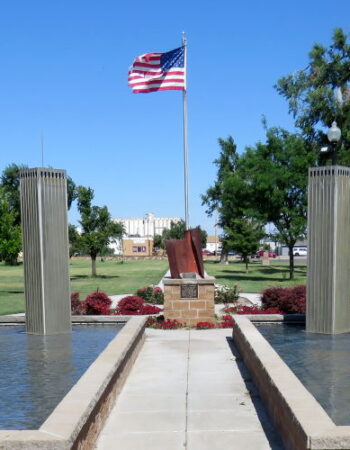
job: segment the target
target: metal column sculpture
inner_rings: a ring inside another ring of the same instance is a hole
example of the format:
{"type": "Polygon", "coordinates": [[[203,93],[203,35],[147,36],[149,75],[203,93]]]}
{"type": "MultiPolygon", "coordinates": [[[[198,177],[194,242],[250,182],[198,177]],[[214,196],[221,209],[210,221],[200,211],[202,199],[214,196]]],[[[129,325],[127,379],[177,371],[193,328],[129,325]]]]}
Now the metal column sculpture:
{"type": "Polygon", "coordinates": [[[309,169],[308,216],[308,269],[306,331],[329,334],[336,334],[350,331],[350,279],[349,268],[350,246],[350,168],[338,166],[329,166],[309,169]]]}
{"type": "Polygon", "coordinates": [[[26,303],[26,325],[28,333],[39,334],[52,334],[71,332],[69,271],[67,204],[67,188],[66,171],[60,170],[43,168],[25,169],[20,172],[21,208],[24,260],[25,297],[26,303]]]}

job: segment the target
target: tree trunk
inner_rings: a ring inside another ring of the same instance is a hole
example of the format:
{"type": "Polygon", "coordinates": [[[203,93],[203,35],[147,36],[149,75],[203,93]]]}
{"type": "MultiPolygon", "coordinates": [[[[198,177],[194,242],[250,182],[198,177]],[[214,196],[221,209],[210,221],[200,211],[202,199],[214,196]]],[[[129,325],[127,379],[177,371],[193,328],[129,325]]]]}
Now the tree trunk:
{"type": "Polygon", "coordinates": [[[224,264],[228,263],[228,256],[227,251],[223,250],[222,251],[220,257],[220,264],[224,264]]]}
{"type": "Polygon", "coordinates": [[[245,257],[244,261],[245,263],[246,269],[246,273],[248,273],[248,267],[249,261],[249,257],[245,257]]]}
{"type": "Polygon", "coordinates": [[[289,271],[290,279],[294,279],[294,258],[293,251],[294,243],[293,245],[288,247],[289,249],[289,271]]]}
{"type": "Polygon", "coordinates": [[[92,266],[91,264],[92,273],[92,277],[96,277],[97,276],[96,263],[96,255],[92,256],[91,255],[91,260],[92,266]]]}

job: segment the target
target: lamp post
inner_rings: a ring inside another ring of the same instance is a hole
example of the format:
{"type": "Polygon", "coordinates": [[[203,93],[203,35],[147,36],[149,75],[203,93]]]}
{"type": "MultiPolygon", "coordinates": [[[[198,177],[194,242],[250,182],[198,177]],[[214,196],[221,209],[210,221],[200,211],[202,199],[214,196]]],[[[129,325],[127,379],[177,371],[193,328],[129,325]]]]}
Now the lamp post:
{"type": "Polygon", "coordinates": [[[350,278],[348,272],[348,264],[350,249],[350,210],[349,206],[350,190],[350,168],[337,165],[337,146],[341,137],[341,131],[334,120],[326,135],[330,143],[328,150],[332,159],[332,167],[314,167],[309,169],[308,204],[308,266],[307,289],[306,322],[306,330],[310,332],[331,334],[350,332],[350,311],[349,304],[350,278]]]}
{"type": "Polygon", "coordinates": [[[332,126],[328,129],[327,134],[328,139],[332,146],[332,165],[336,165],[337,161],[337,155],[336,148],[341,138],[341,131],[339,127],[337,125],[336,121],[333,121],[332,126]]]}

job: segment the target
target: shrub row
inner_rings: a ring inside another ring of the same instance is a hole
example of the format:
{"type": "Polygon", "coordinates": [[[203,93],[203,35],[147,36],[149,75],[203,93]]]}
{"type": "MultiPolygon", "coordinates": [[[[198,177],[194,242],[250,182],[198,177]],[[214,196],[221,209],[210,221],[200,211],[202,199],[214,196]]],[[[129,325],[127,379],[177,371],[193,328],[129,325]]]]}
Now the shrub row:
{"type": "Polygon", "coordinates": [[[96,291],[89,295],[85,300],[81,301],[79,297],[79,293],[75,292],[71,294],[71,310],[72,314],[77,315],[110,315],[111,311],[110,306],[112,302],[110,298],[106,294],[102,292],[96,291]]]}
{"type": "Polygon", "coordinates": [[[270,288],[263,291],[261,300],[263,309],[266,310],[269,308],[276,308],[280,310],[284,314],[295,314],[297,313],[304,314],[306,310],[306,285],[298,285],[300,286],[288,287],[290,288],[274,287],[270,288]]]}
{"type": "MultiPolygon", "coordinates": [[[[164,316],[159,316],[157,317],[150,317],[147,322],[147,326],[151,328],[160,329],[171,329],[188,328],[187,325],[176,320],[169,319],[165,319],[164,316]]],[[[233,321],[231,315],[224,315],[221,320],[212,322],[208,321],[204,321],[198,322],[195,326],[196,329],[202,329],[225,328],[233,328],[233,321]]]]}
{"type": "Polygon", "coordinates": [[[239,289],[237,284],[234,285],[233,288],[223,285],[216,284],[215,289],[214,300],[216,304],[223,303],[236,303],[239,297],[240,290],[239,289]]]}
{"type": "Polygon", "coordinates": [[[162,311],[162,309],[150,304],[146,304],[143,298],[136,296],[128,296],[121,299],[118,304],[115,310],[111,308],[112,301],[105,293],[97,291],[89,295],[85,300],[81,301],[79,298],[79,293],[75,292],[71,294],[71,311],[73,315],[109,315],[113,314],[118,315],[142,315],[157,314],[162,311]]]}
{"type": "Polygon", "coordinates": [[[225,308],[224,311],[228,314],[242,314],[240,315],[249,314],[283,314],[283,312],[277,308],[275,307],[264,309],[261,308],[256,306],[252,306],[238,305],[239,306],[234,306],[225,308]]]}
{"type": "Polygon", "coordinates": [[[143,298],[145,302],[152,304],[160,304],[160,305],[164,304],[164,295],[162,289],[159,287],[155,287],[151,285],[146,287],[141,288],[136,291],[136,296],[143,298]]]}
{"type": "Polygon", "coordinates": [[[120,315],[137,315],[156,314],[163,310],[156,306],[150,304],[146,304],[143,298],[136,296],[127,296],[120,300],[118,303],[115,314],[120,315]]]}

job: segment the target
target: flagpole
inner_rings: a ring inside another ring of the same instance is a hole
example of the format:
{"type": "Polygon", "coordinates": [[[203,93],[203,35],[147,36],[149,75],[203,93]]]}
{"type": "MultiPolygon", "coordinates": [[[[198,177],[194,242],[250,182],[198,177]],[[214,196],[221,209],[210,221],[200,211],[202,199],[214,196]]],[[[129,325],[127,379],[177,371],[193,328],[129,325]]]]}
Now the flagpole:
{"type": "Polygon", "coordinates": [[[184,166],[184,189],[185,211],[185,221],[186,229],[189,229],[189,219],[188,196],[188,155],[187,122],[187,40],[183,31],[182,36],[182,45],[184,48],[184,56],[185,78],[185,88],[183,91],[183,144],[184,166]]]}

